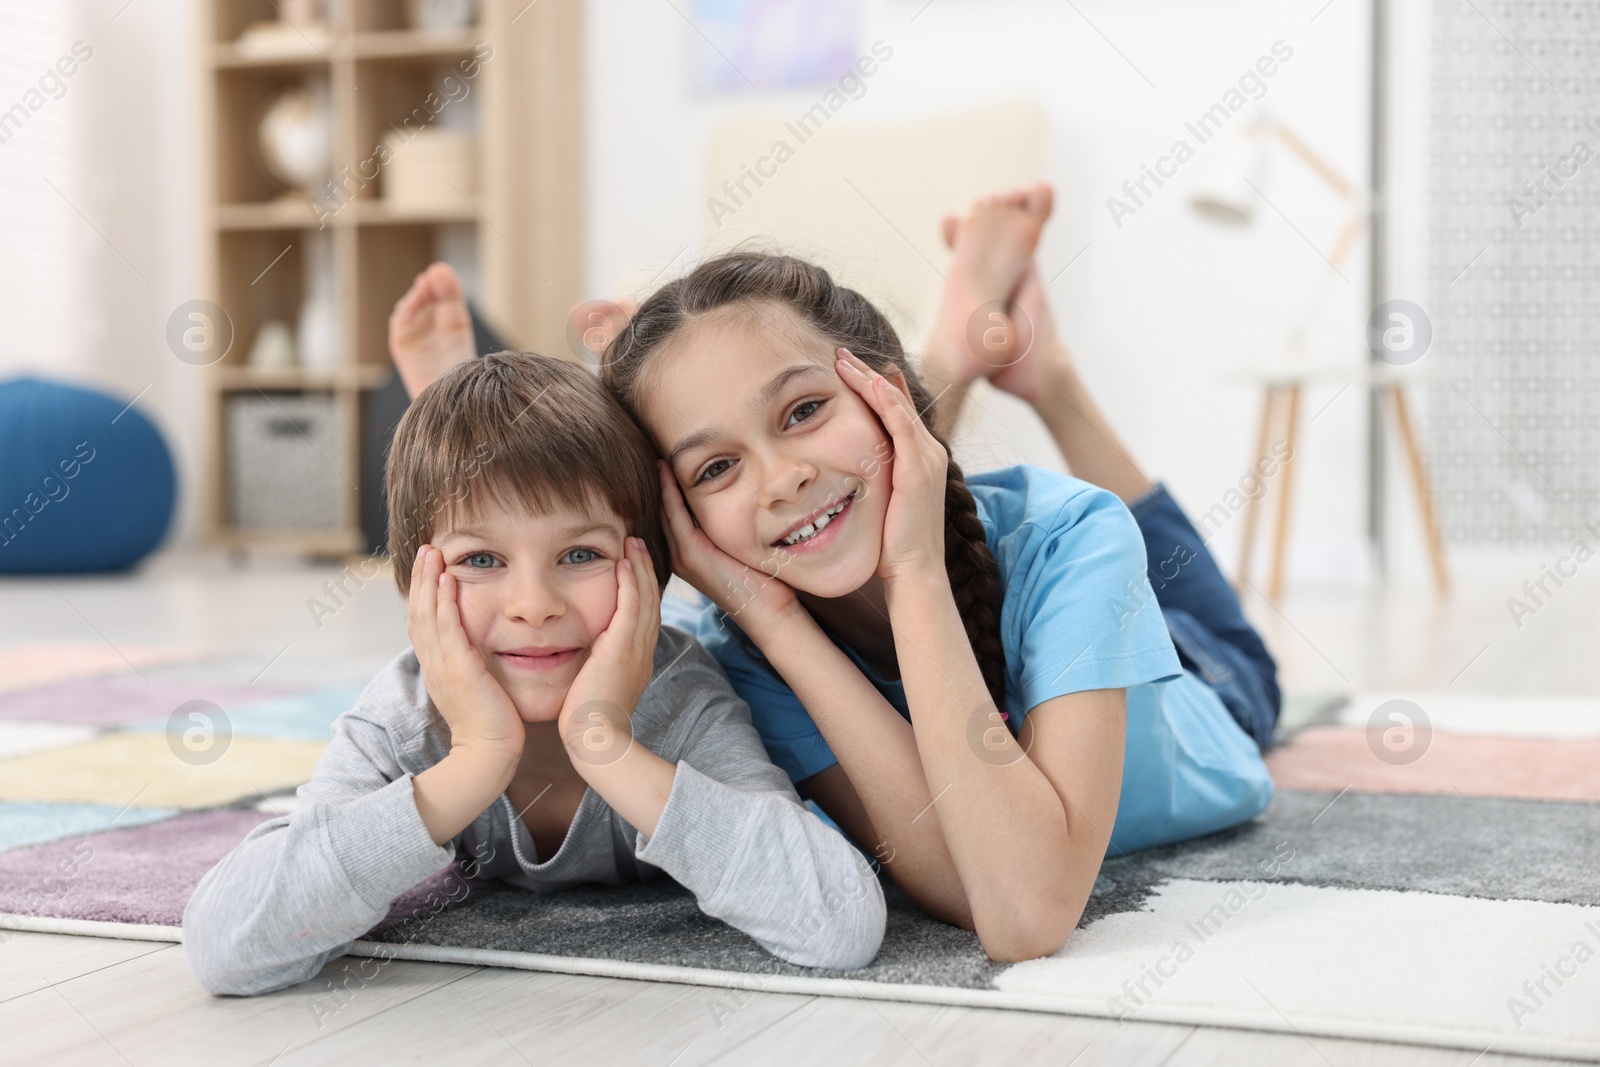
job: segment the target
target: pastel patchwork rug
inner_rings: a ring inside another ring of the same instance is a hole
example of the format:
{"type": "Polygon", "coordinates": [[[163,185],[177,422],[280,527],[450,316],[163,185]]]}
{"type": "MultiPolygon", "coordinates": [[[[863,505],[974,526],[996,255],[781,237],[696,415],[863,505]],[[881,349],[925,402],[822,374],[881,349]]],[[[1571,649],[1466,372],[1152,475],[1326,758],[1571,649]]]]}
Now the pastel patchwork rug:
{"type": "MultiPolygon", "coordinates": [[[[448,871],[406,895],[354,951],[357,955],[469,963],[723,987],[730,1015],[753,990],[997,1007],[1429,1045],[1600,1061],[1600,701],[1386,693],[1289,717],[1298,727],[1268,758],[1280,790],[1269,811],[1249,825],[1178,846],[1108,859],[1078,933],[1058,956],[1009,966],[989,962],[971,934],[925,919],[893,891],[888,932],[879,958],[860,972],[814,972],[780,963],[740,933],[700,914],[689,894],[669,882],[536,896],[448,871]]],[[[140,693],[138,678],[57,679],[0,693],[0,928],[179,941],[182,907],[201,875],[257,824],[294,804],[290,789],[309,775],[331,719],[355,696],[355,686],[258,691],[184,683],[168,669],[169,691],[140,693]]]]}

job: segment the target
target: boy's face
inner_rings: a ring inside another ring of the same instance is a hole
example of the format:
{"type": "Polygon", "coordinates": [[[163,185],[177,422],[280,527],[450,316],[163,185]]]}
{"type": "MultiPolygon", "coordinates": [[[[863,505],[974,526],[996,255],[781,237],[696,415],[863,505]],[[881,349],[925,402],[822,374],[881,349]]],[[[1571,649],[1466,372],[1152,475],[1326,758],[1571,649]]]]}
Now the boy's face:
{"type": "Polygon", "coordinates": [[[447,572],[457,580],[461,622],[471,644],[482,654],[489,671],[502,684],[526,723],[557,720],[568,690],[596,640],[609,624],[617,604],[616,563],[622,559],[626,533],[622,521],[607,508],[590,514],[561,508],[539,517],[485,502],[471,517],[459,518],[435,533],[432,543],[441,551],[447,572]]]}

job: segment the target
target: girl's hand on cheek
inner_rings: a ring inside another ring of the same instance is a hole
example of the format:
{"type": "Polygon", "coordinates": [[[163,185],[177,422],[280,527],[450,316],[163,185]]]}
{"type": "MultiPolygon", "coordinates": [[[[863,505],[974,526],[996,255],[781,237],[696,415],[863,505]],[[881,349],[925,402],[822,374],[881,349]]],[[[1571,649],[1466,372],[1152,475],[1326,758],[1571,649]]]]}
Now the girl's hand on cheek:
{"type": "Polygon", "coordinates": [[[893,450],[891,482],[878,573],[885,582],[933,573],[944,577],[944,508],[949,466],[948,452],[925,426],[907,395],[891,381],[874,371],[846,349],[839,348],[836,367],[841,379],[868,404],[889,434],[893,450]]]}
{"type": "Polygon", "coordinates": [[[450,727],[452,747],[481,747],[512,755],[520,754],[525,738],[525,728],[515,706],[502,685],[490,673],[482,653],[471,644],[462,625],[455,578],[445,574],[442,552],[427,544],[420,549],[413,566],[408,603],[408,632],[421,667],[428,694],[450,727]]]}
{"type": "Polygon", "coordinates": [[[658,461],[665,513],[665,524],[673,571],[708,597],[723,611],[735,619],[751,638],[759,640],[752,630],[789,615],[799,604],[793,589],[781,580],[750,567],[719,548],[694,521],[675,478],[665,462],[658,461]]]}
{"type": "Polygon", "coordinates": [[[566,695],[557,726],[570,751],[575,751],[574,764],[581,772],[586,764],[607,764],[621,757],[631,739],[630,719],[654,672],[654,655],[660,627],[660,593],[650,555],[642,539],[630,537],[625,540],[624,559],[615,566],[617,597],[615,611],[605,630],[596,638],[589,655],[566,695]]]}

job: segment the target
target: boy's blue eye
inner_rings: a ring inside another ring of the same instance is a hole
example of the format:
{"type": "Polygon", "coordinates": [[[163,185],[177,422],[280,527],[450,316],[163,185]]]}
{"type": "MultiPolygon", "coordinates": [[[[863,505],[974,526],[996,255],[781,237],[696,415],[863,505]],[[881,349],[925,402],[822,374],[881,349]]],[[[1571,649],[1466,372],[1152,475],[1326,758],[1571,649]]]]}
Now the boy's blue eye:
{"type": "Polygon", "coordinates": [[[817,400],[803,402],[792,409],[786,425],[791,426],[799,422],[809,421],[823,405],[824,401],[817,400]]]}
{"type": "Polygon", "coordinates": [[[494,567],[498,562],[492,554],[484,552],[472,554],[464,558],[463,562],[467,567],[477,569],[485,569],[494,567]]]}
{"type": "Polygon", "coordinates": [[[563,557],[564,562],[581,565],[592,562],[600,558],[600,553],[591,548],[583,547],[578,547],[569,550],[563,557]]]}

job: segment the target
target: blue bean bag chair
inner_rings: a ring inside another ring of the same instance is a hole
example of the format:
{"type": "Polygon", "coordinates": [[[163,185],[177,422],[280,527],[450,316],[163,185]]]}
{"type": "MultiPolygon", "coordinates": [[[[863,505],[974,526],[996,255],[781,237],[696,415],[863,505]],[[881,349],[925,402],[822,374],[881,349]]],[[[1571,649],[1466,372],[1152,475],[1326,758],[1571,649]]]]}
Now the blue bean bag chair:
{"type": "Polygon", "coordinates": [[[121,570],[132,566],[160,543],[171,523],[176,497],[176,476],[170,453],[159,431],[143,414],[113,396],[62,383],[26,377],[0,382],[0,573],[77,573],[121,570]]]}

